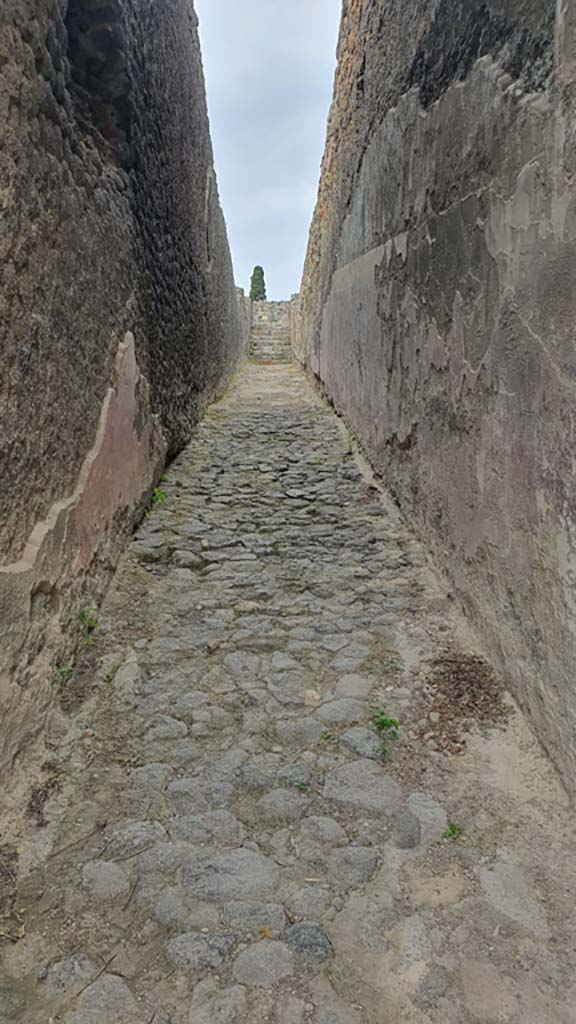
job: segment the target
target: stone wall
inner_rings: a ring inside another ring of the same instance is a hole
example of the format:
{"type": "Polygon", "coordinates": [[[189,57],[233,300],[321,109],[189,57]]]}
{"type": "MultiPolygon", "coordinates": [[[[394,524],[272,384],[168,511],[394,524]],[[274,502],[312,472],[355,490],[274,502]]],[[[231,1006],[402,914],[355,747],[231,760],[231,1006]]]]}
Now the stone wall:
{"type": "Polygon", "coordinates": [[[455,0],[429,0],[400,4],[387,0],[348,0],[344,6],[335,90],[321,180],[302,287],[296,345],[300,360],[317,376],[401,504],[449,570],[462,599],[571,788],[576,788],[576,505],[575,462],[576,410],[576,7],[568,0],[490,0],[463,5],[455,0]]]}
{"type": "Polygon", "coordinates": [[[12,764],[25,739],[41,727],[51,705],[56,679],[54,666],[69,656],[80,602],[99,598],[122,546],[167,458],[184,444],[207,403],[219,395],[247,346],[247,327],[240,314],[214,172],[196,18],[191,0],[160,4],[150,0],[52,0],[32,5],[16,0],[3,0],[0,15],[0,330],[0,463],[5,495],[0,507],[0,772],[12,764]]]}
{"type": "Polygon", "coordinates": [[[291,340],[291,345],[293,353],[301,353],[301,345],[299,337],[299,331],[301,323],[299,312],[300,310],[300,296],[298,292],[291,296],[290,303],[290,318],[291,340]]]}

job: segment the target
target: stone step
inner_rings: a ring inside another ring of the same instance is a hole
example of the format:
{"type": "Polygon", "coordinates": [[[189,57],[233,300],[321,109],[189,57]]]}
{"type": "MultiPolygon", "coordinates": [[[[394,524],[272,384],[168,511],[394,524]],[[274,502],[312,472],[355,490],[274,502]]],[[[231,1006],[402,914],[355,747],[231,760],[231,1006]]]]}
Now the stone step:
{"type": "Polygon", "coordinates": [[[269,353],[253,352],[250,356],[251,359],[255,361],[270,362],[292,362],[292,353],[269,353]]]}
{"type": "Polygon", "coordinates": [[[256,338],[252,337],[249,342],[253,345],[269,345],[273,348],[290,348],[290,338],[256,338]]]}
{"type": "Polygon", "coordinates": [[[257,342],[253,342],[251,347],[255,348],[275,350],[280,350],[285,349],[290,350],[292,346],[288,343],[275,344],[268,342],[261,343],[257,342]]]}
{"type": "Polygon", "coordinates": [[[251,348],[254,350],[258,349],[264,351],[291,351],[291,345],[289,344],[276,345],[266,344],[256,344],[252,343],[251,348]]]}
{"type": "Polygon", "coordinates": [[[250,335],[257,336],[290,337],[290,332],[284,328],[276,330],[270,329],[269,325],[264,325],[260,326],[252,327],[250,335]]]}
{"type": "Polygon", "coordinates": [[[283,356],[277,354],[266,356],[262,354],[252,353],[250,357],[251,361],[255,363],[271,363],[288,364],[292,362],[291,354],[283,356]]]}
{"type": "Polygon", "coordinates": [[[253,344],[250,348],[250,352],[253,357],[260,356],[264,358],[281,359],[286,359],[291,360],[292,356],[292,351],[291,346],[286,344],[282,345],[263,345],[253,344]]]}

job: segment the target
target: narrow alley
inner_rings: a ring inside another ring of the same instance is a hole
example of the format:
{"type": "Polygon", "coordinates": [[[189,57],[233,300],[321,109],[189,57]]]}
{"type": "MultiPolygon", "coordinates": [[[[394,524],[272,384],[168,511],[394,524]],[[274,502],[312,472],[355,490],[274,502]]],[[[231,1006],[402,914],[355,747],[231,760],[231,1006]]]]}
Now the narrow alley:
{"type": "Polygon", "coordinates": [[[75,740],[57,770],[62,782],[47,829],[21,851],[27,870],[12,920],[21,941],[5,944],[0,968],[1,1024],[462,1024],[481,1021],[532,1024],[575,1024],[576,876],[574,819],[564,792],[519,712],[500,688],[446,585],[391,501],[370,478],[350,436],[299,370],[290,365],[249,365],[240,372],[224,399],[212,408],[155,493],[155,503],[125,555],[92,634],[93,673],[83,703],[71,709],[75,740]]]}

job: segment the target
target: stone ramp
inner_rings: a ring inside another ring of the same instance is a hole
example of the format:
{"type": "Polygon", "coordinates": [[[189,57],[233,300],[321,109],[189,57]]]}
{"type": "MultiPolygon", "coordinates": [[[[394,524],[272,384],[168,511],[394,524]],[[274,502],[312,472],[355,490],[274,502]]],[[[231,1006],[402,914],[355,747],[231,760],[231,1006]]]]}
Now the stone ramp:
{"type": "Polygon", "coordinates": [[[148,516],[120,567],[101,616],[94,648],[100,659],[98,689],[75,718],[76,738],[63,766],[67,787],[46,809],[51,852],[33,836],[20,847],[28,872],[21,882],[12,940],[0,938],[0,1023],[9,1024],[403,1024],[575,1024],[574,822],[565,797],[518,711],[506,708],[445,583],[431,572],[426,555],[394,508],[362,473],[334,416],[294,368],[249,366],[223,401],[214,407],[161,486],[168,496],[148,516]]]}

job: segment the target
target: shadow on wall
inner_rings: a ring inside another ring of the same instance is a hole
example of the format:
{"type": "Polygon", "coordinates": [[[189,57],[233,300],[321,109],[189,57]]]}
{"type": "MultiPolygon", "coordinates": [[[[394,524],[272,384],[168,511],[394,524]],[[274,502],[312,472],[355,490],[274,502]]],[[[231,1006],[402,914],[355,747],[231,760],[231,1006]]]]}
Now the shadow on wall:
{"type": "Polygon", "coordinates": [[[93,132],[95,139],[104,139],[121,165],[127,168],[130,164],[130,139],[134,114],[131,82],[128,64],[126,32],[121,6],[119,0],[87,0],[69,0],[65,23],[68,39],[67,57],[70,69],[70,91],[79,123],[87,130],[93,132]]]}

